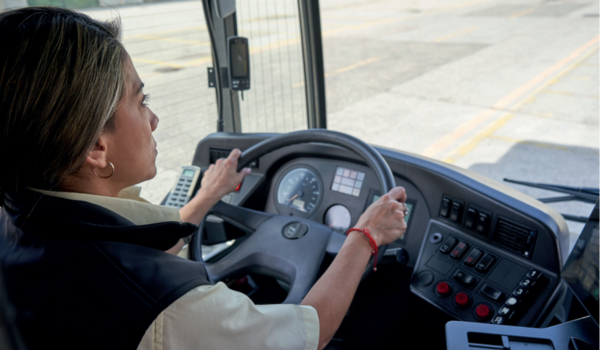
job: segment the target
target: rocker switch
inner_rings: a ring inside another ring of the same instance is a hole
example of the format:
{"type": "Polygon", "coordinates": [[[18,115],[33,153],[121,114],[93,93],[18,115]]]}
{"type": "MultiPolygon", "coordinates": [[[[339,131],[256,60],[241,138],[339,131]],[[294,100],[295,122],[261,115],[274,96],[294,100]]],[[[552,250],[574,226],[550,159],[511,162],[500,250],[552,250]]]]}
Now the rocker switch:
{"type": "Polygon", "coordinates": [[[484,273],[488,271],[489,269],[493,264],[495,260],[495,256],[488,254],[486,254],[476,266],[475,268],[479,271],[484,273]]]}
{"type": "Polygon", "coordinates": [[[469,208],[466,214],[465,227],[470,228],[468,229],[473,229],[478,218],[478,212],[476,209],[470,208],[469,208]]]}
{"type": "Polygon", "coordinates": [[[451,257],[455,259],[460,259],[463,254],[468,250],[469,245],[463,242],[459,242],[455,248],[454,248],[450,254],[451,257]]]}
{"type": "Polygon", "coordinates": [[[490,220],[490,216],[484,213],[479,213],[477,221],[475,228],[475,230],[479,232],[479,233],[486,234],[489,227],[490,220]]]}
{"type": "Polygon", "coordinates": [[[440,215],[443,217],[448,217],[450,212],[450,209],[452,205],[452,201],[451,200],[447,198],[443,198],[442,205],[441,203],[440,215]]]}
{"type": "Polygon", "coordinates": [[[483,252],[479,249],[476,248],[471,251],[471,252],[467,257],[464,262],[465,265],[470,267],[474,266],[477,261],[483,254],[483,252]]]}
{"type": "Polygon", "coordinates": [[[459,222],[461,221],[461,217],[462,213],[463,205],[455,202],[452,205],[450,213],[450,218],[452,221],[459,222]]]}
{"type": "Polygon", "coordinates": [[[440,247],[439,251],[444,254],[448,254],[454,247],[458,241],[456,238],[452,238],[452,237],[448,239],[447,239],[445,243],[440,247]]]}

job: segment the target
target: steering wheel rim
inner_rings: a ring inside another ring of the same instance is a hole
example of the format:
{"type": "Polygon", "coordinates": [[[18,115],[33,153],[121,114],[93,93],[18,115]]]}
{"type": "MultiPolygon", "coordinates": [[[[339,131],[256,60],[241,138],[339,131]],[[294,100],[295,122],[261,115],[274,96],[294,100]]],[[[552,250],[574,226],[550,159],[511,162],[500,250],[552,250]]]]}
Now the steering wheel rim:
{"type": "MultiPolygon", "coordinates": [[[[396,185],[392,172],[383,158],[375,149],[364,142],[352,136],[338,132],[322,129],[310,129],[293,132],[272,137],[256,144],[242,153],[238,161],[238,171],[249,165],[252,161],[268,153],[281,148],[297,144],[315,142],[331,144],[342,147],[358,155],[374,172],[380,184],[383,193],[386,193],[396,185]]],[[[235,217],[249,215],[256,216],[248,221],[251,228],[257,228],[264,223],[269,221],[274,215],[236,207],[220,202],[208,213],[213,214],[231,213],[221,217],[235,225],[235,217]]],[[[191,245],[190,256],[197,261],[202,261],[200,230],[194,234],[191,245]]],[[[363,275],[363,279],[372,271],[375,259],[371,259],[363,275]]],[[[381,260],[385,252],[387,245],[379,247],[377,261],[381,260]]],[[[306,223],[318,231],[315,224],[306,223]]],[[[206,265],[210,277],[210,266],[206,265]]],[[[292,296],[288,295],[287,301],[292,296]]],[[[297,299],[292,302],[299,302],[297,299]]]]}

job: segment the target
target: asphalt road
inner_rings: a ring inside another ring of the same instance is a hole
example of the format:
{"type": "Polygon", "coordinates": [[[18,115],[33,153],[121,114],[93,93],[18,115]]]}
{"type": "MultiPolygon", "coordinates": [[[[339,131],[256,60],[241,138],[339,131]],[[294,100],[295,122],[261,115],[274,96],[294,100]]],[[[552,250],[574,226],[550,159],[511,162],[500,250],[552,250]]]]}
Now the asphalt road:
{"type": "MultiPolygon", "coordinates": [[[[321,0],[321,9],[326,76],[328,128],[352,134],[372,144],[419,154],[475,171],[498,181],[505,178],[573,186],[599,187],[599,59],[598,55],[599,11],[598,1],[400,0],[365,1],[321,0]]],[[[124,6],[109,10],[101,8],[82,11],[98,18],[112,18],[119,12],[124,28],[123,41],[152,97],[151,106],[161,119],[155,135],[159,148],[157,177],[143,184],[143,194],[152,202],[160,202],[171,186],[179,166],[190,163],[197,141],[216,130],[215,90],[208,88],[206,71],[211,65],[209,41],[200,1],[183,1],[124,6]]],[[[306,128],[305,98],[296,2],[292,0],[238,0],[238,32],[251,40],[252,89],[246,93],[241,104],[243,132],[286,132],[306,128]]],[[[551,205],[561,212],[587,216],[593,207],[586,204],[566,203],[551,205]]],[[[534,197],[553,196],[557,194],[516,185],[509,185],[534,197]]],[[[572,232],[578,233],[583,225],[569,223],[572,232]]]]}

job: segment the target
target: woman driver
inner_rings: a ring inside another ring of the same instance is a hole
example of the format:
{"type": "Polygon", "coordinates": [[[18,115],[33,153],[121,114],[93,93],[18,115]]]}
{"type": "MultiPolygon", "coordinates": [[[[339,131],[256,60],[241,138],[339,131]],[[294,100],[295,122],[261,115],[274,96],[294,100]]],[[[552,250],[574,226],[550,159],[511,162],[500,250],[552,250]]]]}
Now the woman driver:
{"type": "MultiPolygon", "coordinates": [[[[158,124],[158,117],[149,109],[140,79],[119,39],[119,22],[100,22],[78,13],[58,8],[24,8],[0,13],[0,187],[5,194],[0,196],[0,261],[4,270],[10,299],[17,310],[17,324],[29,350],[52,348],[69,349],[199,349],[306,349],[323,348],[333,336],[349,306],[372,251],[369,238],[360,231],[352,231],[332,264],[299,305],[255,305],[244,295],[230,290],[222,283],[209,285],[203,265],[163,252],[169,249],[177,251],[182,238],[192,234],[209,209],[226,194],[232,191],[250,170],[235,172],[240,150],[234,150],[228,158],[213,165],[206,171],[198,195],[180,210],[150,204],[141,198],[129,187],[156,176],[156,143],[152,135],[158,124]]],[[[369,229],[377,245],[387,244],[402,236],[406,228],[404,217],[406,195],[403,188],[397,186],[368,208],[358,221],[356,229],[369,229]]]]}

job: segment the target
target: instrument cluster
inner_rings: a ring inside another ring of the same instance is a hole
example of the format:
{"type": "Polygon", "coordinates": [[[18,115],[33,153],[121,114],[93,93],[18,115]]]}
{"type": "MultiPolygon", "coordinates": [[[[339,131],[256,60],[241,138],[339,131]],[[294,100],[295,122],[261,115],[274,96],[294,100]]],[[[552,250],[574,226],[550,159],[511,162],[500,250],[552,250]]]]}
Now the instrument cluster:
{"type": "MultiPolygon", "coordinates": [[[[287,215],[303,217],[325,225],[339,232],[344,233],[355,224],[360,216],[370,204],[377,200],[381,195],[378,181],[373,172],[367,167],[341,161],[333,162],[324,159],[308,158],[299,158],[278,169],[271,188],[270,205],[266,210],[282,215],[287,215]]],[[[411,213],[415,201],[410,200],[406,202],[411,213]]]]}

